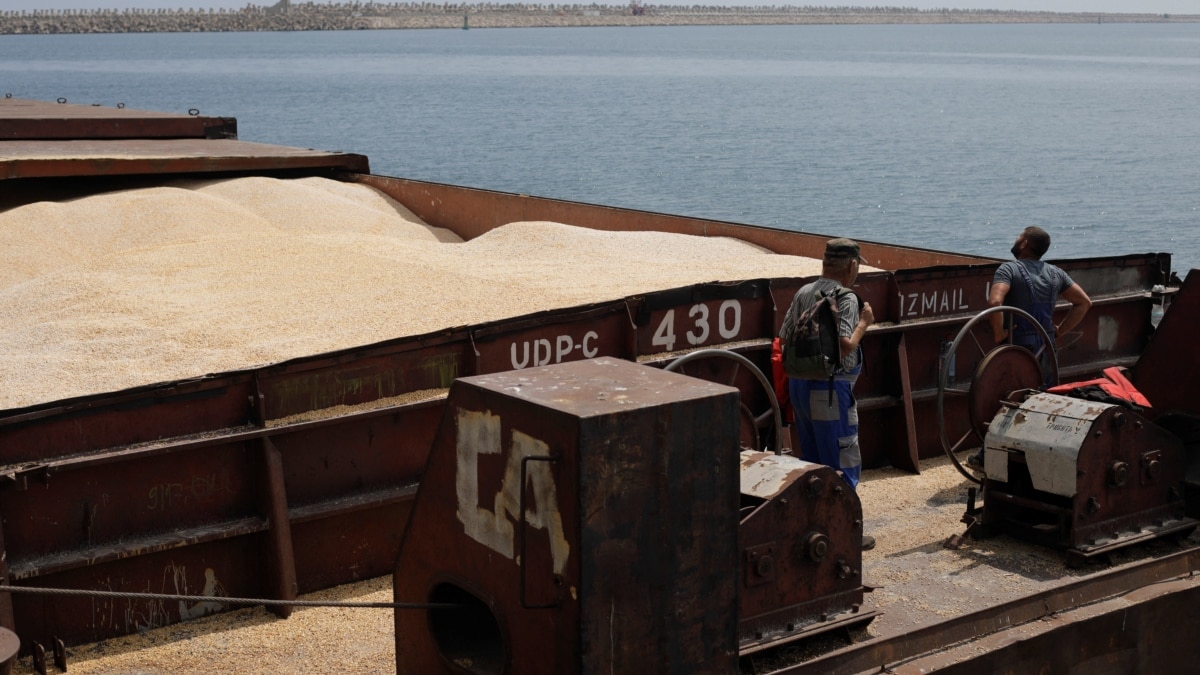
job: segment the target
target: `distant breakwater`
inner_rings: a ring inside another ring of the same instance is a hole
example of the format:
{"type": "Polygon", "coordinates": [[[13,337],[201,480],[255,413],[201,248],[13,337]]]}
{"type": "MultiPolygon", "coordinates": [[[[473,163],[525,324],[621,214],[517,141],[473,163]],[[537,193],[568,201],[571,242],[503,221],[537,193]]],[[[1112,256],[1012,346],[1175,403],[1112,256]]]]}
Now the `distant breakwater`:
{"type": "Polygon", "coordinates": [[[614,26],[820,24],[1047,23],[1125,23],[1200,22],[1200,14],[1182,15],[1123,13],[1073,13],[981,10],[920,10],[909,8],[867,7],[812,7],[766,6],[744,7],[644,5],[635,0],[627,5],[434,4],[430,3],[294,3],[283,0],[271,6],[250,6],[234,10],[161,9],[0,11],[0,34],[63,34],[96,33],[310,31],[416,29],[614,26]]]}

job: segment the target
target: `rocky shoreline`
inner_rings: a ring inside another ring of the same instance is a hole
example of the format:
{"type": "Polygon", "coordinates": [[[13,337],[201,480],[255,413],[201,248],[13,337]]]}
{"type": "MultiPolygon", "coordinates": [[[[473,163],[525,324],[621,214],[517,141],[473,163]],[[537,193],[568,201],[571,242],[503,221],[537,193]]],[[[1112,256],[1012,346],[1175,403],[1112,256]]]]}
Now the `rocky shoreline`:
{"type": "Polygon", "coordinates": [[[636,0],[627,5],[572,5],[381,3],[298,3],[282,0],[272,6],[249,6],[235,10],[64,10],[0,11],[0,35],[39,34],[175,32],[226,32],[543,27],[708,25],[1066,23],[1153,23],[1200,22],[1200,14],[1180,15],[1141,13],[1073,13],[981,10],[920,10],[880,7],[742,7],[643,5],[636,0]]]}

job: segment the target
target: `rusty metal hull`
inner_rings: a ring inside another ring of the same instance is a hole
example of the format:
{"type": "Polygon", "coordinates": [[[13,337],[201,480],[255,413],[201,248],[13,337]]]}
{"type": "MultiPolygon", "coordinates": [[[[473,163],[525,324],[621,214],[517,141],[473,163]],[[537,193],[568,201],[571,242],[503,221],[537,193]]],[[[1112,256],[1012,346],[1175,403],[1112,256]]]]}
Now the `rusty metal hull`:
{"type": "MultiPolygon", "coordinates": [[[[12,584],[132,591],[183,589],[201,593],[212,581],[227,595],[282,598],[391,572],[446,402],[444,391],[459,378],[604,357],[662,367],[688,350],[722,346],[737,350],[769,374],[770,342],[802,277],[698,285],[393,340],[271,365],[0,411],[0,578],[12,584]],[[295,417],[336,406],[377,406],[373,409],[295,417]],[[703,332],[693,318],[700,308],[717,321],[703,332]],[[419,401],[387,400],[428,389],[436,392],[419,401]]],[[[649,230],[741,238],[780,253],[818,256],[826,236],[370,175],[366,157],[242,143],[233,120],[109,111],[67,105],[18,111],[19,101],[0,100],[8,134],[0,139],[0,209],[42,199],[59,199],[187,177],[322,175],[372,185],[400,201],[427,222],[470,238],[513,220],[552,220],[612,231],[649,230]]],[[[869,262],[888,271],[862,275],[855,289],[874,306],[878,322],[863,341],[868,367],[857,388],[861,418],[861,443],[866,467],[894,466],[917,472],[919,460],[941,453],[934,415],[940,349],[973,314],[986,307],[987,288],[999,260],[862,241],[869,262]]],[[[1085,376],[1105,366],[1134,364],[1152,336],[1150,288],[1171,282],[1169,254],[1151,254],[1059,261],[1096,301],[1074,350],[1062,354],[1066,374],[1085,376]]],[[[198,609],[126,600],[105,605],[0,594],[0,624],[13,627],[24,641],[86,643],[188,618],[198,609]]],[[[744,401],[761,410],[764,393],[738,379],[744,401]]],[[[1175,318],[1171,311],[1154,341],[1175,318]]]]}

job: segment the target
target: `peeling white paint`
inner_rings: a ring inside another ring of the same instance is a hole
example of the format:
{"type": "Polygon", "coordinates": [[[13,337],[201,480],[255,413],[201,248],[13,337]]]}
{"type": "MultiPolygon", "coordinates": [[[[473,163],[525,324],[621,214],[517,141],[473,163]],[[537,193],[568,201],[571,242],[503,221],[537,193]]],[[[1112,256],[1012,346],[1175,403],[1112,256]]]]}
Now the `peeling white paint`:
{"type": "MultiPolygon", "coordinates": [[[[512,444],[507,453],[504,478],[494,494],[492,510],[481,506],[480,495],[492,486],[479,485],[478,456],[503,453],[500,418],[489,412],[459,410],[457,416],[457,461],[456,488],[458,501],[457,518],[463,524],[465,534],[503,556],[519,563],[514,550],[515,524],[519,519],[520,508],[522,459],[531,456],[550,456],[550,449],[547,443],[514,429],[512,444]]],[[[566,539],[551,464],[545,461],[533,461],[526,464],[526,482],[532,486],[532,497],[526,505],[525,520],[529,526],[548,532],[554,573],[565,574],[571,548],[566,539]]]]}
{"type": "MultiPolygon", "coordinates": [[[[555,574],[565,574],[570,548],[565,536],[551,464],[544,461],[535,461],[527,464],[527,480],[533,484],[533,504],[527,504],[526,519],[529,524],[538,529],[547,530],[550,542],[551,553],[555,574]]],[[[509,456],[508,473],[505,480],[506,486],[519,485],[521,458],[528,456],[549,456],[550,450],[546,443],[518,431],[513,432],[513,449],[509,456]]],[[[520,508],[518,504],[514,511],[520,508]]]]}
{"type": "Polygon", "coordinates": [[[480,507],[480,492],[478,466],[478,455],[497,454],[501,453],[501,419],[494,414],[460,409],[457,414],[457,465],[456,486],[458,507],[457,518],[463,524],[465,533],[473,539],[511,560],[514,558],[512,525],[506,516],[508,512],[504,489],[496,493],[494,509],[480,507]]]}
{"type": "Polygon", "coordinates": [[[740,489],[741,493],[765,499],[771,499],[784,491],[798,476],[802,475],[810,463],[792,456],[751,451],[741,453],[740,489]]]}
{"type": "MultiPolygon", "coordinates": [[[[179,612],[181,620],[186,620],[200,617],[221,611],[225,607],[224,603],[212,601],[201,601],[189,607],[186,601],[179,601],[179,612]]],[[[215,571],[211,568],[206,568],[204,573],[205,577],[205,584],[199,595],[210,597],[220,597],[225,595],[224,590],[215,575],[215,571]]],[[[185,568],[181,567],[175,567],[174,581],[177,595],[188,595],[185,568]]]]}

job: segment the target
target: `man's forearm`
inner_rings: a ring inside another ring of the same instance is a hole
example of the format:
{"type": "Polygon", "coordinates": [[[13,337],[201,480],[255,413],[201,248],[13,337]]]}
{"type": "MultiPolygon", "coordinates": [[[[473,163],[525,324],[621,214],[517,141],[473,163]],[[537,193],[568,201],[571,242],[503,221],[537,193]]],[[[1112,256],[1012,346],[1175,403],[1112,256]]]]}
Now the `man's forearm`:
{"type": "Polygon", "coordinates": [[[1000,342],[1005,336],[1003,324],[1003,314],[998,312],[993,314],[989,317],[993,335],[996,341],[1000,342]]]}
{"type": "Polygon", "coordinates": [[[860,320],[856,325],[849,337],[842,336],[840,339],[840,349],[842,358],[845,358],[856,349],[865,335],[868,326],[864,321],[860,320]]]}
{"type": "Polygon", "coordinates": [[[1062,335],[1072,330],[1080,324],[1089,307],[1087,305],[1078,304],[1072,305],[1067,315],[1063,320],[1056,328],[1056,334],[1062,335]]]}
{"type": "MultiPolygon", "coordinates": [[[[990,308],[997,307],[1003,305],[1009,289],[1008,284],[998,283],[993,283],[989,291],[988,304],[990,308]]],[[[1002,313],[997,312],[989,316],[994,338],[997,343],[1001,342],[1006,336],[1004,328],[1004,319],[1002,313]]]]}

